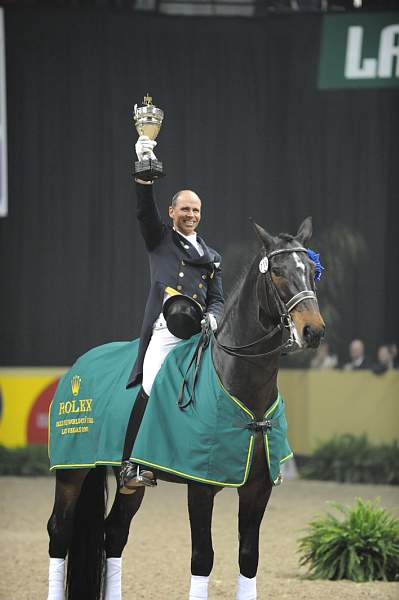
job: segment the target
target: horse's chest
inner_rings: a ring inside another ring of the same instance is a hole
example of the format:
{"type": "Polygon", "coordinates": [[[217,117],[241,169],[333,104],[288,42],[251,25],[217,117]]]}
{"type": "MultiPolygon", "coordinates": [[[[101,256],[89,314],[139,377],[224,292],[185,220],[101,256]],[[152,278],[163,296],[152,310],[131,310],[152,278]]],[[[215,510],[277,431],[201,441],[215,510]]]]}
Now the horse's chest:
{"type": "Polygon", "coordinates": [[[252,468],[250,474],[251,478],[264,477],[268,470],[266,458],[263,434],[259,432],[255,434],[255,438],[253,458],[252,468]]]}

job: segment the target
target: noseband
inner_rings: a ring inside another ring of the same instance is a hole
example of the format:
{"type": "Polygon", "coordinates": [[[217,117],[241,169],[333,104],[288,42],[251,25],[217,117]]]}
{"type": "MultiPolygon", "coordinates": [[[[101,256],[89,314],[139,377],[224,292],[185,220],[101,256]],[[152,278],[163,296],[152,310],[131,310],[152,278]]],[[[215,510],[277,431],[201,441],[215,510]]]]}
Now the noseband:
{"type": "Polygon", "coordinates": [[[227,346],[222,344],[213,336],[215,344],[226,353],[230,355],[242,358],[260,358],[288,350],[294,345],[293,332],[294,327],[290,313],[298,304],[307,299],[317,300],[316,294],[311,290],[304,290],[297,293],[286,303],[283,302],[271,277],[269,267],[270,259],[277,255],[285,253],[304,252],[307,254],[307,250],[303,247],[290,248],[275,250],[266,255],[261,260],[259,264],[259,269],[261,273],[265,274],[266,282],[273,295],[277,309],[279,322],[271,331],[261,338],[244,346],[227,346]],[[258,354],[241,354],[236,351],[247,349],[267,340],[272,338],[279,333],[287,330],[289,333],[287,339],[279,346],[267,352],[258,354]]]}

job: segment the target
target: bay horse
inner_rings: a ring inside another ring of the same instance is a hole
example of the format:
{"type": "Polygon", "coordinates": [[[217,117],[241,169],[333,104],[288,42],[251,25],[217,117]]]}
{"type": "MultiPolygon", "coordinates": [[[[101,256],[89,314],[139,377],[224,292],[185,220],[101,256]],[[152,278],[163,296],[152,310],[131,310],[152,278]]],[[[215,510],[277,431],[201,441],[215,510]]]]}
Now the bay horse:
{"type": "MultiPolygon", "coordinates": [[[[273,486],[269,476],[263,440],[262,418],[278,396],[277,378],[281,354],[293,350],[318,347],[326,329],[318,307],[315,286],[315,263],[309,256],[305,246],[312,234],[312,224],[309,216],[300,226],[296,235],[282,234],[273,237],[257,224],[253,223],[261,248],[247,268],[228,299],[224,316],[212,348],[214,365],[223,385],[230,394],[240,400],[259,420],[259,428],[255,436],[252,465],[246,481],[238,490],[239,567],[237,600],[256,600],[256,579],[259,551],[259,529],[273,486]]],[[[141,486],[133,495],[122,495],[117,490],[111,510],[106,517],[106,466],[92,468],[62,469],[56,470],[55,503],[48,523],[50,567],[48,600],[63,600],[65,596],[69,600],[121,600],[121,556],[128,539],[130,522],[142,504],[145,488],[141,486]],[[68,554],[66,584],[64,588],[64,562],[68,554]]],[[[159,471],[155,475],[162,480],[188,484],[188,504],[192,543],[190,599],[208,599],[208,579],[213,567],[214,555],[212,544],[211,523],[215,495],[222,487],[199,483],[159,471]]],[[[119,468],[114,468],[114,473],[118,481],[119,468]]]]}

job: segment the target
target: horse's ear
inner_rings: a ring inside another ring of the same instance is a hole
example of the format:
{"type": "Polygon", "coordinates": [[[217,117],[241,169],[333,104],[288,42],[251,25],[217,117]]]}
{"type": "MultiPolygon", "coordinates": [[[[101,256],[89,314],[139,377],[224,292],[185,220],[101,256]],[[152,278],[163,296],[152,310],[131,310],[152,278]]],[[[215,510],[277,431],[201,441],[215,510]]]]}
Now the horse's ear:
{"type": "Polygon", "coordinates": [[[250,221],[253,227],[258,238],[264,247],[268,250],[272,246],[275,241],[273,237],[269,234],[259,225],[251,218],[250,217],[250,221]]]}
{"type": "Polygon", "coordinates": [[[301,224],[295,237],[300,243],[305,244],[306,244],[311,237],[312,235],[312,217],[308,216],[301,224]]]}

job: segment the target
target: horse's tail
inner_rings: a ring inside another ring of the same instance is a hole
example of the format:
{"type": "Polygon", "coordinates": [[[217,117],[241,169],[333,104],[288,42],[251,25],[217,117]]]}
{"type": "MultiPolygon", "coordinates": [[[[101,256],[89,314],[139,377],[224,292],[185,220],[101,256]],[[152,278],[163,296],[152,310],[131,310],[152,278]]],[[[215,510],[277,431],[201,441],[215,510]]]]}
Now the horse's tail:
{"type": "Polygon", "coordinates": [[[105,533],[105,520],[107,497],[107,473],[105,465],[93,469],[89,472],[83,484],[75,510],[72,539],[69,547],[66,588],[66,599],[71,600],[100,600],[105,564],[104,537],[105,533]]]}

